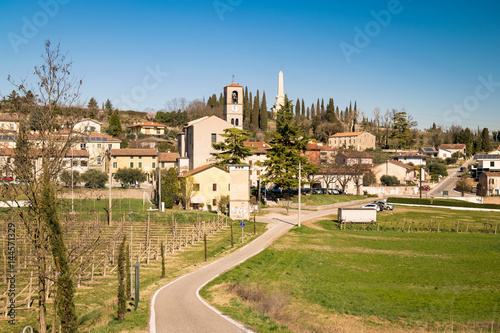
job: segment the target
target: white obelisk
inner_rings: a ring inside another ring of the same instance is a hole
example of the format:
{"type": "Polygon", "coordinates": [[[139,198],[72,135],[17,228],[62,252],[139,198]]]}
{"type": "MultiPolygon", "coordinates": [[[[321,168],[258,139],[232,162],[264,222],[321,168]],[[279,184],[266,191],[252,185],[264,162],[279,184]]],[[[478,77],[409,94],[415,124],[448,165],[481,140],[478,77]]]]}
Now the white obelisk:
{"type": "Polygon", "coordinates": [[[281,70],[279,73],[278,89],[278,93],[276,97],[276,101],[274,106],[273,109],[273,113],[275,113],[279,110],[280,110],[283,105],[285,100],[284,87],[283,73],[281,70]]]}

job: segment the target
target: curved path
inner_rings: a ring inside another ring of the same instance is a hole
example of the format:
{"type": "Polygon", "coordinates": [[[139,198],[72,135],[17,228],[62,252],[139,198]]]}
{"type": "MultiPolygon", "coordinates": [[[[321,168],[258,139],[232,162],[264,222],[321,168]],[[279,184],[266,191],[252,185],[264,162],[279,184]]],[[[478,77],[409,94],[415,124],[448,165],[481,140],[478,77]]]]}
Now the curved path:
{"type": "MultiPolygon", "coordinates": [[[[262,235],[244,247],[200,269],[175,280],[158,290],[153,296],[151,303],[150,332],[201,333],[206,332],[251,332],[251,330],[212,307],[201,299],[198,292],[203,286],[221,274],[260,252],[295,225],[297,221],[297,212],[293,211],[293,215],[287,216],[272,213],[258,219],[258,221],[270,223],[270,229],[262,235]]],[[[301,216],[303,221],[337,213],[337,207],[331,209],[319,211],[304,211],[301,216]]],[[[343,205],[360,206],[362,202],[341,204],[343,205]]]]}

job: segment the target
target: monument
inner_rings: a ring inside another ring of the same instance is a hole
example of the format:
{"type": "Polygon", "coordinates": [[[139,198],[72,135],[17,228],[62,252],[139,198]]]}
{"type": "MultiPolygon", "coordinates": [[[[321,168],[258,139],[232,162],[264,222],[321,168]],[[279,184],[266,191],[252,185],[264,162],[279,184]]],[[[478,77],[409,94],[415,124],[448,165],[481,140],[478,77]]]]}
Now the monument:
{"type": "Polygon", "coordinates": [[[272,109],[273,114],[274,118],[275,118],[277,111],[281,109],[281,108],[284,104],[285,99],[283,77],[283,72],[281,71],[279,72],[278,89],[278,93],[276,97],[276,100],[275,104],[272,109]]]}

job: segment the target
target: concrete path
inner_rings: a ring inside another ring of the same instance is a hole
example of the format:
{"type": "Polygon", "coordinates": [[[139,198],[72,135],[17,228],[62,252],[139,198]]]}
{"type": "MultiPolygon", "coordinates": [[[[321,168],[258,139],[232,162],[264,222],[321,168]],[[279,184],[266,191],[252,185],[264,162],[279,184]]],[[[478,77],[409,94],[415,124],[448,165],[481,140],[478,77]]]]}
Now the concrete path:
{"type": "MultiPolygon", "coordinates": [[[[248,328],[221,313],[203,301],[198,294],[199,289],[221,274],[260,252],[295,225],[297,221],[297,211],[291,211],[289,216],[284,215],[274,209],[273,212],[263,217],[258,217],[258,222],[270,223],[270,229],[261,236],[246,246],[225,257],[198,270],[177,279],[157,291],[154,295],[151,302],[150,332],[164,332],[187,333],[195,332],[200,333],[207,332],[252,332],[248,328]]],[[[331,209],[318,211],[302,211],[301,220],[305,221],[337,213],[337,207],[331,209]]],[[[350,206],[359,207],[364,204],[358,201],[354,204],[344,203],[338,205],[343,207],[350,206]]],[[[373,201],[372,198],[365,201],[373,201]]]]}

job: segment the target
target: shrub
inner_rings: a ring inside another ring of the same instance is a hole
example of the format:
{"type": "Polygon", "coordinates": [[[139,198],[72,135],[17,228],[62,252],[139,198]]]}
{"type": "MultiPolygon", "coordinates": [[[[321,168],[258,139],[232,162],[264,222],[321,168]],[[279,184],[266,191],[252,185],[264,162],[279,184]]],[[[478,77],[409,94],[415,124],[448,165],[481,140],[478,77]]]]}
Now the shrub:
{"type": "Polygon", "coordinates": [[[419,198],[409,198],[389,197],[387,200],[388,203],[400,203],[409,204],[430,205],[443,206],[460,207],[481,208],[500,209],[500,205],[496,204],[481,204],[458,200],[441,199],[419,198]]]}
{"type": "Polygon", "coordinates": [[[370,169],[370,171],[364,174],[363,177],[363,186],[370,186],[376,183],[376,177],[374,173],[370,169]]]}
{"type": "Polygon", "coordinates": [[[89,169],[81,175],[81,179],[86,183],[85,185],[86,187],[95,188],[104,187],[105,184],[108,178],[108,175],[104,172],[97,170],[93,169],[89,169]]]}
{"type": "Polygon", "coordinates": [[[381,183],[386,186],[395,186],[399,185],[399,181],[396,176],[384,175],[383,175],[380,180],[381,180],[381,183]]]}

